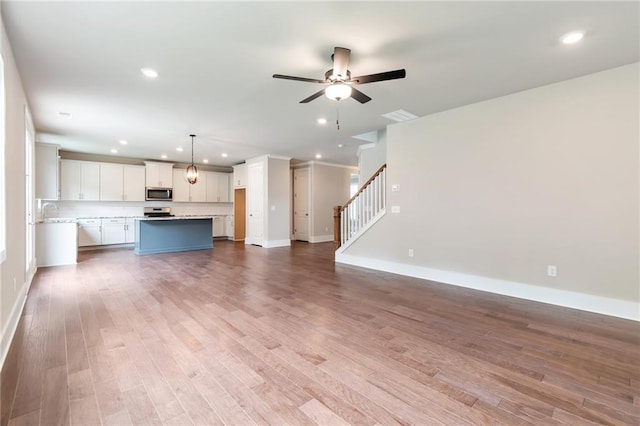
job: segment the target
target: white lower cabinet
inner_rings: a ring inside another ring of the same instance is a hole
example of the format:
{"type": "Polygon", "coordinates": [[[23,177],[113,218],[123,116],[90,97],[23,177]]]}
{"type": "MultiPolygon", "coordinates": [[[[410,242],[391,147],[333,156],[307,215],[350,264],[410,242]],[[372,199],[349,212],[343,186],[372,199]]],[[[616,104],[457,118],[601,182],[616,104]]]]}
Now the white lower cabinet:
{"type": "Polygon", "coordinates": [[[78,219],[78,247],[132,243],[135,242],[135,218],[105,218],[101,219],[78,219]]]}
{"type": "Polygon", "coordinates": [[[125,218],[125,243],[134,243],[135,241],[135,219],[131,218],[127,218],[126,220],[125,218]]]}
{"type": "Polygon", "coordinates": [[[102,244],[102,228],[101,219],[78,219],[78,246],[80,247],[100,245],[102,244]]]}
{"type": "Polygon", "coordinates": [[[101,242],[103,245],[114,244],[122,244],[126,242],[125,218],[109,218],[107,219],[102,219],[102,238],[101,242]]]}
{"type": "Polygon", "coordinates": [[[234,218],[232,215],[228,215],[227,217],[226,215],[225,228],[225,233],[227,238],[231,240],[235,239],[234,238],[234,218]]]}
{"type": "Polygon", "coordinates": [[[214,216],[212,219],[213,223],[212,224],[212,233],[214,238],[217,237],[224,237],[225,235],[224,225],[225,225],[223,216],[214,216]]]}

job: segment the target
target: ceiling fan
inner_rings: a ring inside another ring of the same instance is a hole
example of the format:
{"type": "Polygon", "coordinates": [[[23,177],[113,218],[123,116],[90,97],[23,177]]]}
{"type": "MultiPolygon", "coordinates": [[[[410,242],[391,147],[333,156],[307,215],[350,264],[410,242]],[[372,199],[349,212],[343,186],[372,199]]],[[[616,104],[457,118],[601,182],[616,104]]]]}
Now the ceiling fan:
{"type": "Polygon", "coordinates": [[[350,97],[363,104],[371,100],[371,98],[354,87],[354,85],[371,83],[381,81],[405,78],[406,74],[405,69],[402,69],[367,75],[355,77],[351,78],[351,73],[348,69],[351,50],[343,47],[335,47],[334,52],[331,57],[333,62],[333,68],[326,72],[324,80],[278,74],[274,74],[273,78],[316,83],[329,84],[325,88],[302,100],[300,103],[307,103],[325,94],[329,98],[333,100],[340,100],[350,97]]]}

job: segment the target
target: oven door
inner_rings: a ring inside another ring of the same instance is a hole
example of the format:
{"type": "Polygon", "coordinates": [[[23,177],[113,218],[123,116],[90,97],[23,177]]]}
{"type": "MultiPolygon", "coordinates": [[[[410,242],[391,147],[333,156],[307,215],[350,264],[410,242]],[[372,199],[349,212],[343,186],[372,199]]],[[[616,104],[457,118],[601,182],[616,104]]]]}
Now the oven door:
{"type": "Polygon", "coordinates": [[[146,187],[146,200],[151,201],[172,201],[172,188],[158,188],[146,187]]]}

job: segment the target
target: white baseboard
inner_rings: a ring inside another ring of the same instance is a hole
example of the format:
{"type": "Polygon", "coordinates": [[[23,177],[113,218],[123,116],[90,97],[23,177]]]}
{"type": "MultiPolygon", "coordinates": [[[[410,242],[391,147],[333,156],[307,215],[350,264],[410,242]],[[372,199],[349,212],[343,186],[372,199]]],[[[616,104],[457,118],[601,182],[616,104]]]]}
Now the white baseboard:
{"type": "Polygon", "coordinates": [[[334,236],[332,235],[320,235],[316,236],[311,236],[309,239],[309,243],[331,242],[332,242],[334,238],[334,236]]]}
{"type": "Polygon", "coordinates": [[[21,286],[21,289],[15,304],[2,332],[2,336],[0,342],[0,371],[4,363],[14,336],[25,305],[28,289],[30,286],[31,281],[21,286]]]}
{"type": "Polygon", "coordinates": [[[291,246],[291,240],[289,239],[283,239],[285,240],[280,240],[264,241],[262,245],[263,248],[271,248],[280,247],[291,246]]]}
{"type": "Polygon", "coordinates": [[[529,300],[627,319],[640,321],[640,302],[628,301],[557,289],[491,278],[434,269],[417,266],[336,253],[335,262],[351,265],[434,281],[441,283],[484,291],[529,300]]]}

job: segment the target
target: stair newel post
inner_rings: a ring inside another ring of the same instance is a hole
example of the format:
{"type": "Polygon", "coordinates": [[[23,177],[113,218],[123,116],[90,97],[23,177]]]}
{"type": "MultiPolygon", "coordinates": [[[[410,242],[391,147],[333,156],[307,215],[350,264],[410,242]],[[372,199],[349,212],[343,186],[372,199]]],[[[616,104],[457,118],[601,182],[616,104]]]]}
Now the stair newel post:
{"type": "Polygon", "coordinates": [[[341,222],[342,206],[334,206],[334,216],[333,214],[334,220],[334,250],[337,250],[341,245],[341,222]]]}

